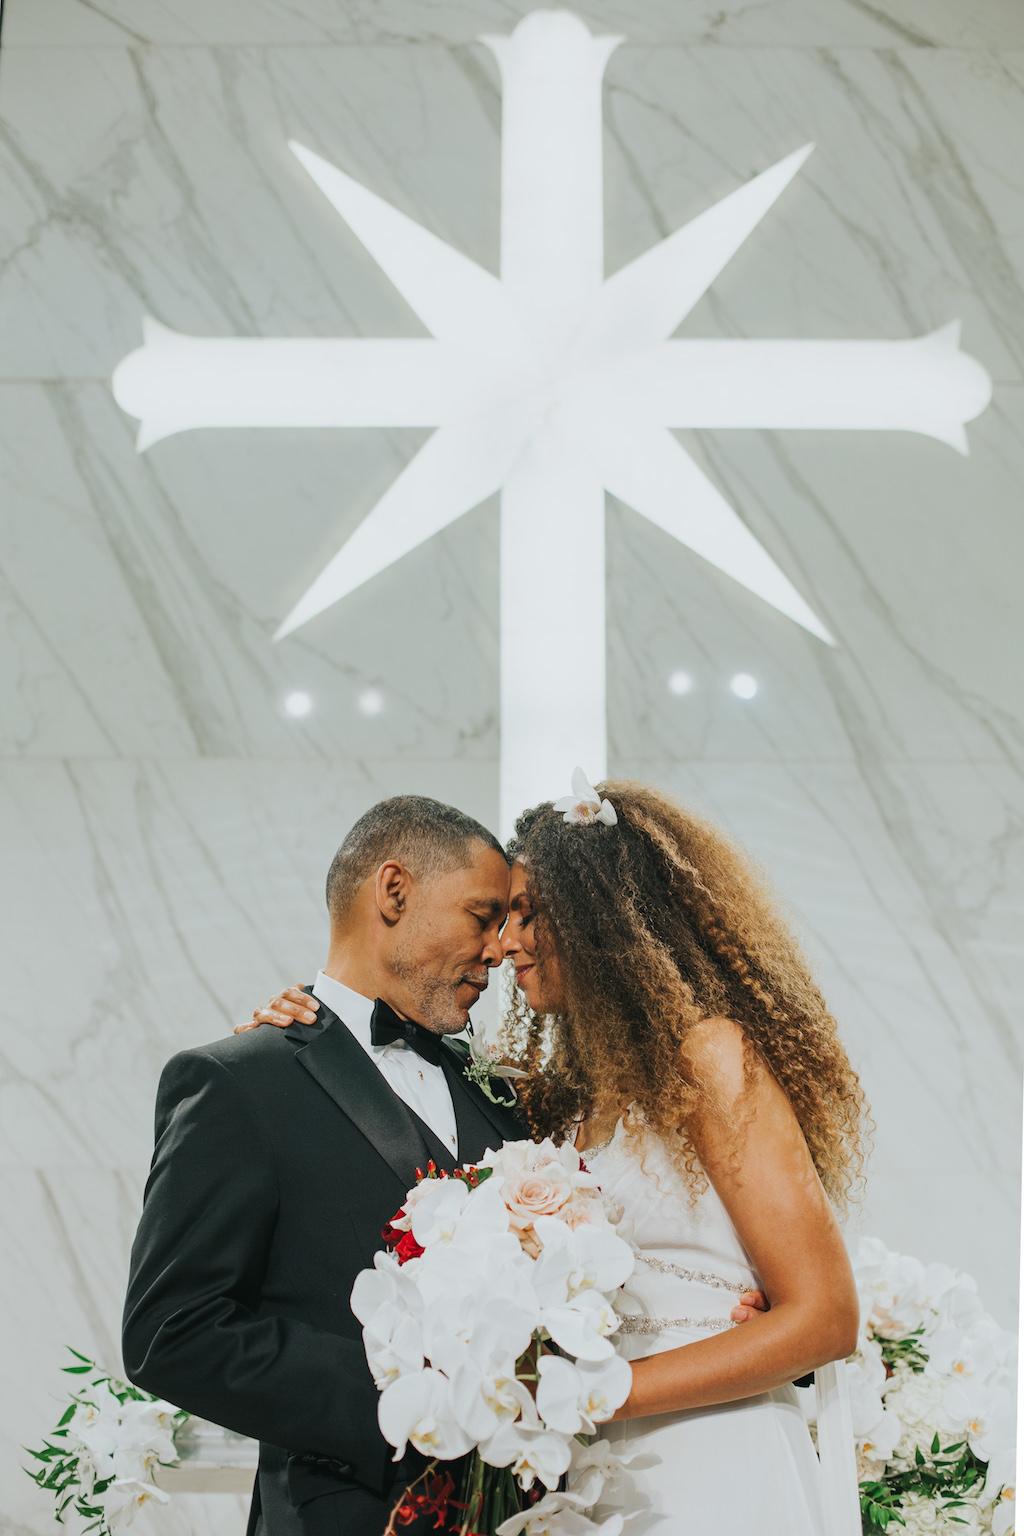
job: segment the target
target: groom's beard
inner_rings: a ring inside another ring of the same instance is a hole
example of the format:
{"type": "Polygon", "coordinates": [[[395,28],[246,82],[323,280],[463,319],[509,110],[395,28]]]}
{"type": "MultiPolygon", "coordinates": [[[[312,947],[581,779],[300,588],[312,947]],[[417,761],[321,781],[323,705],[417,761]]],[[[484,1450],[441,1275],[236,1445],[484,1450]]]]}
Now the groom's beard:
{"type": "Polygon", "coordinates": [[[392,958],[391,968],[396,977],[401,981],[408,995],[408,1007],[403,1009],[415,1021],[441,1035],[458,1033],[465,1029],[468,1017],[468,1008],[457,1000],[456,993],[466,979],[482,990],[488,985],[488,974],[486,970],[465,973],[454,980],[432,975],[419,966],[407,961],[400,953],[392,958]]]}

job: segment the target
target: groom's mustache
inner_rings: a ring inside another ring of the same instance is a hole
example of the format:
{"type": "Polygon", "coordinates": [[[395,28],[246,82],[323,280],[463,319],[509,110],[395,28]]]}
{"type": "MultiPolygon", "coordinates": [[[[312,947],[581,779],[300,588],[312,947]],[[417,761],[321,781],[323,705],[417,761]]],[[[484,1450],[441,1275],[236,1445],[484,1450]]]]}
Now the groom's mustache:
{"type": "Polygon", "coordinates": [[[468,973],[464,973],[460,978],[460,984],[467,983],[479,989],[481,992],[487,989],[489,982],[489,975],[486,971],[481,975],[472,975],[468,973]]]}

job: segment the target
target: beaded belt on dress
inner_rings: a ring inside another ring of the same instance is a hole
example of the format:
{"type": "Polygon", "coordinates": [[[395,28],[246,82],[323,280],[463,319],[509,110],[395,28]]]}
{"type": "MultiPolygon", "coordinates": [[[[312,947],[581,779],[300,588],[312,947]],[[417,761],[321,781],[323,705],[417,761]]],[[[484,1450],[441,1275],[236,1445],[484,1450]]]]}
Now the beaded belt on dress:
{"type": "MultiPolygon", "coordinates": [[[[670,1329],[685,1328],[724,1330],[735,1326],[732,1320],[707,1316],[701,1318],[691,1317],[669,1318],[625,1315],[621,1318],[620,1331],[624,1333],[648,1334],[670,1329]]],[[[638,1252],[636,1261],[660,1273],[673,1275],[682,1279],[742,1295],[749,1289],[749,1285],[730,1282],[713,1273],[694,1270],[638,1252]]]]}

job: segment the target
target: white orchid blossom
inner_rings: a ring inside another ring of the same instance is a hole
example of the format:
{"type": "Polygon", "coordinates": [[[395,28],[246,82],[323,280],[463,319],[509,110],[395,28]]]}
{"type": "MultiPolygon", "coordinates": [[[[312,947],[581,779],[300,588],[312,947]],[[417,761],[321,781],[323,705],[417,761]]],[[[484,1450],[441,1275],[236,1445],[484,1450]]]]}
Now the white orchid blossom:
{"type": "Polygon", "coordinates": [[[457,1240],[428,1247],[420,1259],[415,1261],[417,1282],[423,1301],[425,1324],[433,1337],[439,1327],[452,1328],[454,1335],[461,1335],[468,1325],[466,1308],[472,1308],[476,1316],[478,1294],[482,1292],[492,1300],[491,1316],[498,1317],[501,1303],[520,1301],[533,1310],[528,1261],[517,1239],[507,1228],[501,1232],[460,1229],[457,1240]]]}
{"type": "Polygon", "coordinates": [[[1013,1531],[1014,1516],[1016,1469],[1015,1446],[1011,1437],[995,1450],[986,1470],[983,1500],[993,1508],[991,1517],[993,1536],[1006,1536],[1013,1531]]]}
{"type": "Polygon", "coordinates": [[[583,1500],[569,1493],[557,1492],[546,1494],[532,1506],[508,1519],[497,1527],[496,1536],[560,1536],[566,1528],[561,1519],[567,1511],[580,1512],[584,1507],[583,1500]]]}
{"type": "Polygon", "coordinates": [[[1003,1493],[993,1508],[990,1516],[992,1536],[1014,1536],[1015,1530],[1015,1504],[1012,1490],[1003,1493]]]}
{"type": "Polygon", "coordinates": [[[870,1462],[885,1462],[892,1458],[904,1429],[896,1413],[886,1408],[883,1396],[888,1378],[880,1346],[874,1338],[862,1332],[856,1356],[848,1363],[847,1373],[853,1429],[861,1459],[870,1462]]]}
{"type": "Polygon", "coordinates": [[[562,1221],[542,1215],[533,1224],[541,1249],[534,1268],[534,1288],[542,1305],[557,1305],[583,1297],[589,1292],[606,1292],[618,1290],[632,1274],[635,1266],[635,1252],[610,1229],[594,1226],[569,1227],[562,1221]]]}
{"type": "Polygon", "coordinates": [[[462,1287],[446,1304],[430,1310],[425,1322],[426,1352],[434,1367],[451,1376],[468,1360],[486,1365],[491,1359],[502,1361],[509,1358],[514,1362],[528,1349],[534,1334],[536,1308],[523,1304],[521,1288],[503,1284],[488,1290],[486,1273],[479,1276],[479,1289],[468,1295],[462,1287]]]}
{"type": "Polygon", "coordinates": [[[380,1251],[374,1255],[374,1268],[363,1270],[357,1275],[350,1298],[351,1309],[358,1320],[365,1325],[385,1306],[394,1305],[415,1316],[422,1311],[422,1297],[412,1277],[392,1254],[380,1251]]]}
{"type": "Polygon", "coordinates": [[[413,1373],[422,1367],[425,1353],[423,1330],[420,1318],[404,1312],[396,1304],[389,1304],[378,1311],[364,1328],[363,1335],[367,1358],[376,1386],[381,1390],[399,1377],[413,1373]]]}
{"type": "Polygon", "coordinates": [[[617,1314],[605,1300],[599,1298],[591,1302],[545,1309],[542,1315],[543,1325],[553,1342],[560,1348],[580,1359],[591,1362],[603,1361],[612,1357],[614,1350],[609,1337],[617,1332],[620,1321],[617,1314]]]}
{"type": "Polygon", "coordinates": [[[452,1399],[452,1384],[442,1373],[428,1368],[400,1378],[383,1390],[378,1407],[378,1419],[383,1438],[396,1447],[395,1462],[402,1460],[408,1442],[428,1458],[451,1460],[463,1455],[473,1447],[473,1438],[458,1424],[452,1399]]]}
{"type": "Polygon", "coordinates": [[[131,1524],[139,1510],[148,1503],[153,1502],[166,1505],[170,1502],[167,1492],[148,1481],[127,1478],[115,1480],[102,1498],[107,1521],[112,1531],[131,1524]]]}
{"type": "Polygon", "coordinates": [[[964,1435],[971,1449],[980,1460],[988,1462],[1000,1447],[1012,1441],[1014,1430],[1014,1398],[1007,1386],[956,1381],[946,1390],[944,1400],[945,1426],[949,1431],[964,1435]]]}
{"type": "Polygon", "coordinates": [[[479,1454],[487,1464],[500,1467],[510,1466],[523,1488],[528,1491],[537,1480],[550,1490],[554,1489],[569,1466],[571,1455],[570,1443],[566,1437],[543,1427],[533,1427],[518,1421],[500,1425],[495,1434],[479,1446],[479,1454]]]}
{"type": "Polygon", "coordinates": [[[528,1427],[541,1427],[538,1414],[526,1385],[517,1379],[515,1357],[508,1357],[503,1361],[492,1360],[483,1367],[470,1357],[464,1360],[452,1376],[452,1404],[459,1423],[478,1445],[490,1440],[502,1426],[519,1420],[528,1427]]]}
{"type": "Polygon", "coordinates": [[[580,1432],[594,1434],[598,1423],[611,1419],[615,1411],[626,1401],[632,1386],[632,1371],[628,1361],[613,1353],[608,1359],[599,1362],[571,1361],[561,1356],[543,1355],[538,1363],[539,1382],[536,1400],[538,1410],[548,1427],[573,1436],[580,1432]]]}
{"type": "Polygon", "coordinates": [[[589,825],[600,822],[613,827],[617,822],[617,814],[609,801],[600,797],[597,791],[589,782],[583,769],[577,766],[572,774],[572,794],[555,801],[552,809],[563,814],[565,823],[589,825]]]}
{"type": "Polygon", "coordinates": [[[993,1318],[982,1318],[974,1323],[968,1332],[951,1325],[943,1325],[928,1339],[929,1370],[944,1376],[948,1375],[960,1380],[988,1380],[1004,1369],[1016,1374],[1016,1341],[1013,1335],[1001,1329],[993,1318]]]}
{"type": "Polygon", "coordinates": [[[643,1469],[655,1465],[659,1459],[651,1453],[636,1452],[624,1454],[613,1451],[608,1441],[600,1439],[586,1441],[574,1438],[569,1472],[567,1478],[569,1492],[579,1498],[584,1507],[590,1509],[600,1502],[605,1503],[620,1491],[631,1468],[643,1469]]]}
{"type": "Polygon", "coordinates": [[[464,1181],[452,1179],[429,1179],[422,1182],[418,1188],[424,1194],[409,1208],[410,1228],[417,1243],[425,1248],[434,1243],[452,1241],[471,1192],[464,1181]]]}
{"type": "Polygon", "coordinates": [[[594,1536],[597,1532],[604,1536],[620,1536],[624,1523],[622,1515],[614,1515],[599,1523],[592,1521],[581,1512],[579,1500],[570,1493],[547,1493],[528,1509],[510,1518],[497,1527],[496,1536],[594,1536]]]}

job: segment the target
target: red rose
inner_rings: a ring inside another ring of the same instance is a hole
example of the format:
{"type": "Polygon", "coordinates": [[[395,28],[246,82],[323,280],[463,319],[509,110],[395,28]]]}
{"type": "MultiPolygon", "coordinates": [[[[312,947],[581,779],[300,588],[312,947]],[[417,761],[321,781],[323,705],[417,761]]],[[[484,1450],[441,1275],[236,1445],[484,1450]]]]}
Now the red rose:
{"type": "Polygon", "coordinates": [[[387,1248],[392,1249],[396,1248],[404,1235],[404,1231],[395,1225],[405,1216],[404,1206],[395,1215],[391,1220],[382,1230],[381,1236],[387,1248]]]}
{"type": "Polygon", "coordinates": [[[417,1258],[424,1253],[424,1248],[418,1244],[412,1232],[410,1231],[402,1234],[400,1239],[395,1246],[395,1252],[401,1265],[412,1259],[417,1258]]]}

